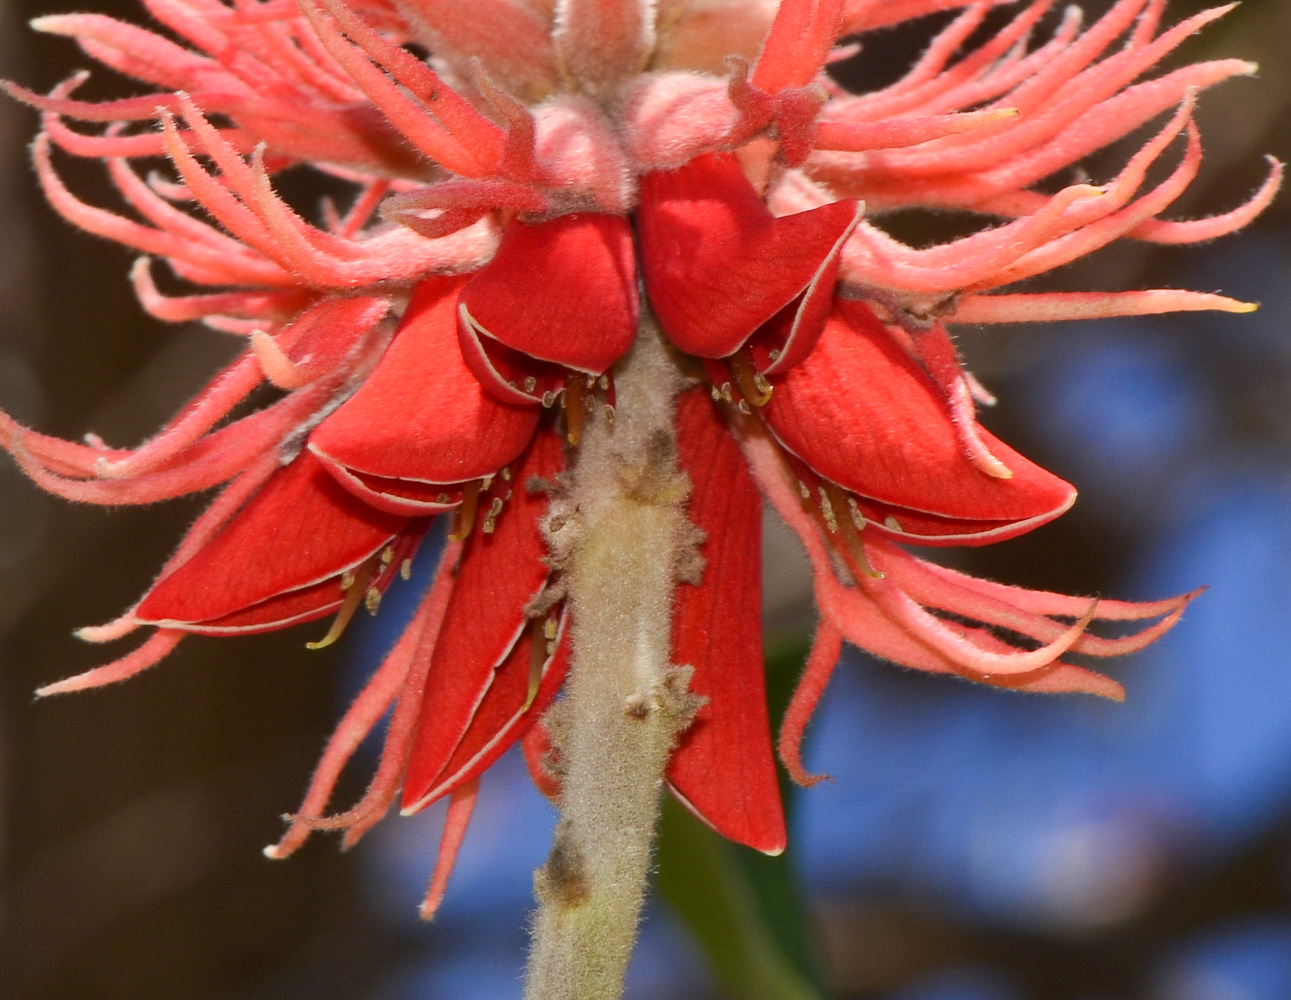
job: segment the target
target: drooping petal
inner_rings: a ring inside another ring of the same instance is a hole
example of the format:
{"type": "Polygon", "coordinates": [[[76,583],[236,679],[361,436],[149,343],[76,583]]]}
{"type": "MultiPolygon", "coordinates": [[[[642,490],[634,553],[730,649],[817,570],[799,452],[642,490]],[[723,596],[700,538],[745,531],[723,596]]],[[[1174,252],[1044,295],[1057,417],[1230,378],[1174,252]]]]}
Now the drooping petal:
{"type": "Polygon", "coordinates": [[[512,222],[506,229],[496,255],[461,291],[460,306],[464,335],[490,338],[523,355],[591,374],[602,374],[627,351],[636,332],[639,307],[631,229],[625,217],[600,213],[578,213],[535,224],[512,222]]]}
{"type": "MultiPolygon", "coordinates": [[[[684,352],[703,358],[724,358],[739,349],[757,329],[800,297],[804,298],[803,310],[817,305],[816,298],[831,294],[841,245],[859,218],[855,201],[840,201],[793,215],[775,218],[749,183],[733,155],[712,154],[697,158],[678,170],[648,173],[641,178],[641,204],[636,214],[643,280],[652,307],[668,337],[684,352]]],[[[818,331],[803,331],[809,342],[818,331]]]]}
{"type": "Polygon", "coordinates": [[[819,476],[854,493],[864,511],[866,499],[879,505],[866,516],[894,536],[926,543],[987,541],[1015,535],[1058,516],[1074,502],[1075,490],[982,430],[987,447],[1014,472],[1008,480],[985,475],[963,452],[953,422],[932,381],[885,330],[871,311],[861,304],[839,300],[812,355],[775,381],[771,401],[760,411],[779,442],[819,476]]]}
{"type": "MultiPolygon", "coordinates": [[[[339,579],[391,545],[407,553],[409,519],[372,509],[341,488],[312,454],[304,453],[265,484],[232,519],[188,560],[155,584],[139,605],[135,617],[144,623],[208,634],[263,631],[317,618],[339,608],[347,596],[339,579]]],[[[364,582],[373,587],[379,582],[376,577],[364,582]]]]}
{"type": "MultiPolygon", "coordinates": [[[[423,776],[434,758],[430,755],[420,756],[421,743],[414,745],[409,770],[410,781],[415,767],[418,780],[427,788],[418,800],[404,806],[403,813],[409,814],[474,780],[525,734],[549,707],[564,682],[570,662],[570,645],[562,625],[555,640],[545,639],[541,621],[523,633],[501,664],[495,668],[466,728],[452,753],[427,785],[423,776]]],[[[434,707],[427,703],[426,711],[435,711],[434,707]]]]}
{"type": "Polygon", "coordinates": [[[308,447],[350,491],[382,509],[411,513],[440,511],[461,501],[460,484],[495,474],[525,450],[540,419],[537,407],[505,405],[486,393],[464,363],[458,344],[457,295],[470,276],[428,278],[415,288],[391,347],[359,390],[312,432],[308,447]]]}
{"type": "Polygon", "coordinates": [[[678,414],[680,460],[693,485],[689,516],[707,534],[701,550],[706,562],[699,585],[684,584],[678,588],[674,616],[673,660],[694,667],[690,692],[707,699],[680,742],[666,773],[674,793],[692,812],[724,836],[771,855],[784,850],[786,837],[766,704],[761,633],[761,499],[740,450],[703,392],[694,390],[681,399],[678,414]]]}
{"type": "Polygon", "coordinates": [[[525,608],[542,589],[551,570],[541,561],[546,550],[537,523],[546,506],[546,497],[525,488],[532,477],[552,477],[562,468],[561,440],[553,433],[539,434],[519,468],[511,495],[490,534],[478,530],[467,540],[440,638],[435,646],[403,788],[402,808],[405,813],[417,811],[454,787],[471,780],[523,733],[517,719],[533,720],[540,696],[555,696],[553,677],[563,669],[564,656],[545,654],[540,661],[540,691],[532,690],[530,642],[544,639],[544,621],[529,618],[525,608]],[[463,761],[454,761],[458,749],[477,744],[483,743],[463,761]]]}

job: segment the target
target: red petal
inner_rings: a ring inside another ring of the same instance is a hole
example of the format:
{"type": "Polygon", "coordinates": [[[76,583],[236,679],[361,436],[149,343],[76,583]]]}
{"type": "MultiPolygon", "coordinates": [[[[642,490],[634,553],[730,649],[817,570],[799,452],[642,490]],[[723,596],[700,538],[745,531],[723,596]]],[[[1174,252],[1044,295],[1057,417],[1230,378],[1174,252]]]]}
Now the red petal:
{"type": "MultiPolygon", "coordinates": [[[[525,606],[542,588],[550,572],[541,560],[546,550],[537,525],[546,508],[546,496],[524,489],[531,476],[551,477],[563,465],[560,438],[553,433],[539,434],[517,473],[513,495],[497,519],[494,533],[474,532],[466,543],[443,627],[433,655],[403,789],[402,808],[407,812],[418,810],[459,783],[471,780],[521,734],[517,713],[529,720],[537,716],[523,711],[529,694],[529,643],[532,621],[526,617],[525,606]],[[489,753],[480,754],[480,745],[493,740],[489,753]],[[456,755],[461,747],[465,760],[456,755]]],[[[548,658],[544,666],[548,681],[563,668],[563,657],[548,658]]]]}
{"type": "Polygon", "coordinates": [[[409,519],[373,510],[342,489],[313,456],[305,453],[273,477],[199,551],[153,587],[139,605],[135,616],[142,622],[197,632],[258,631],[315,618],[338,608],[344,596],[337,579],[395,541],[409,526],[409,519]]]}
{"type": "Polygon", "coordinates": [[[761,628],[761,498],[738,446],[719,420],[704,392],[694,390],[682,398],[678,414],[681,462],[693,482],[690,516],[708,534],[702,550],[706,561],[701,585],[679,586],[674,621],[673,659],[695,668],[691,691],[708,699],[684,735],[666,773],[675,795],[697,815],[724,836],[770,855],[783,851],[786,837],[766,704],[761,628]]]}
{"type": "Polygon", "coordinates": [[[982,431],[983,441],[1014,473],[1009,480],[985,475],[963,454],[952,421],[932,380],[890,337],[868,307],[839,300],[814,351],[806,360],[777,379],[771,401],[760,411],[782,445],[822,477],[855,493],[866,516],[895,537],[928,543],[996,540],[1023,532],[1063,513],[1075,499],[1075,489],[982,431]],[[898,524],[883,526],[888,516],[894,516],[898,524]]]}
{"type": "Polygon", "coordinates": [[[579,213],[536,224],[514,222],[507,226],[495,256],[461,291],[462,322],[476,335],[485,335],[524,355],[592,374],[601,374],[628,351],[637,330],[639,304],[631,229],[625,217],[598,213],[579,213]]]}
{"type": "Polygon", "coordinates": [[[568,670],[570,651],[568,638],[563,628],[551,656],[533,650],[533,641],[547,642],[532,629],[526,629],[503,663],[495,669],[466,728],[451,755],[430,778],[426,777],[438,759],[437,755],[423,754],[420,735],[409,764],[409,778],[405,785],[403,813],[411,814],[478,777],[530,729],[548,708],[563,684],[568,670]],[[543,656],[536,690],[531,690],[534,656],[543,656]],[[426,790],[414,800],[408,793],[415,769],[417,786],[426,790]]]}
{"type": "Polygon", "coordinates": [[[457,492],[444,487],[493,475],[518,456],[531,440],[540,415],[537,407],[504,405],[486,393],[464,363],[458,341],[456,307],[459,293],[469,276],[423,280],[414,290],[399,329],[388,351],[357,392],[312,432],[308,447],[356,494],[386,508],[412,513],[443,509],[447,504],[434,502],[438,495],[451,491],[450,506],[459,499],[457,492]]]}
{"type": "MultiPolygon", "coordinates": [[[[859,217],[855,201],[842,201],[777,219],[746,180],[734,156],[714,153],[695,159],[679,170],[648,173],[641,178],[641,203],[636,215],[643,278],[652,309],[671,340],[684,352],[704,358],[726,357],[742,346],[752,333],[809,289],[831,290],[841,244],[859,217]]],[[[809,341],[815,331],[803,331],[809,341]]]]}

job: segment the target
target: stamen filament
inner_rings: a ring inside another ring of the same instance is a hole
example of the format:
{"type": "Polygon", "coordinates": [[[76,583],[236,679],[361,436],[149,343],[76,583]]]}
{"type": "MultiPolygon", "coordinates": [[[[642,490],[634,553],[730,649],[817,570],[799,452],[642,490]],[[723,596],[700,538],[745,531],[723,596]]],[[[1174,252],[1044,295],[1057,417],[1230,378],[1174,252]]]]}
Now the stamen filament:
{"type": "Polygon", "coordinates": [[[574,374],[567,380],[562,399],[566,423],[566,438],[571,447],[579,444],[585,413],[584,402],[587,391],[587,382],[585,376],[574,374]]]}
{"type": "Polygon", "coordinates": [[[367,593],[378,592],[368,589],[374,575],[372,560],[367,560],[355,570],[346,573],[341,577],[340,585],[345,595],[344,599],[326,634],[319,640],[305,643],[306,648],[313,650],[322,649],[335,643],[342,635],[360,605],[367,602],[367,593]]]}
{"type": "Polygon", "coordinates": [[[472,481],[464,486],[461,504],[455,512],[452,528],[448,538],[452,541],[462,541],[466,539],[473,529],[477,511],[479,493],[481,486],[480,481],[472,481]]]}
{"type": "Polygon", "coordinates": [[[771,400],[773,385],[756,369],[749,349],[745,348],[738,351],[727,359],[727,365],[735,381],[736,386],[744,400],[754,407],[759,408],[766,405],[771,400]]]}

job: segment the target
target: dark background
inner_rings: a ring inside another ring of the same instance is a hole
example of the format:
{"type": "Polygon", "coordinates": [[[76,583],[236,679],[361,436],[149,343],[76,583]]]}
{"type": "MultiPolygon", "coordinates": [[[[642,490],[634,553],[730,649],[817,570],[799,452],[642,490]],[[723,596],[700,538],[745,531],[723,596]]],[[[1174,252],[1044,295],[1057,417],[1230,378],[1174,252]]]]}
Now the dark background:
{"type": "MultiPolygon", "coordinates": [[[[72,628],[111,619],[144,589],[201,503],[187,500],[147,509],[82,508],[42,496],[6,461],[0,469],[0,994],[28,998],[411,996],[403,970],[461,953],[469,922],[421,928],[412,913],[422,887],[414,880],[402,888],[402,921],[389,921],[364,882],[380,842],[343,858],[329,841],[314,842],[287,863],[267,863],[259,849],[280,834],[279,814],[294,807],[345,697],[344,660],[365,657],[363,637],[322,654],[304,650],[309,628],[252,640],[190,640],[151,674],[117,688],[34,704],[33,688],[119,655],[72,639],[72,628]]],[[[1181,325],[1166,317],[1138,325],[1136,349],[1161,359],[1206,403],[1178,419],[1204,422],[1200,449],[1136,464],[1133,440],[1095,439],[1107,421],[1061,425],[1046,388],[1078,375],[1099,386],[1109,354],[1081,346],[1087,327],[963,334],[960,341],[972,367],[1004,400],[987,421],[997,434],[1082,487],[1082,501],[1062,522],[1021,540],[974,553],[970,569],[1002,580],[1079,593],[1104,592],[1142,570],[1185,491],[1208,488],[1196,469],[1220,456],[1245,455],[1240,475],[1287,500],[1290,356],[1286,314],[1212,317],[1181,325]],[[1119,461],[1099,465],[1100,448],[1110,448],[1119,461]]],[[[813,912],[838,996],[896,996],[905,983],[950,969],[988,969],[986,987],[973,976],[925,997],[1229,997],[1162,983],[1161,956],[1211,927],[1271,918],[1276,956],[1291,883],[1291,833],[1283,808],[1213,844],[1203,822],[1141,895],[1095,926],[1042,926],[1007,907],[957,896],[955,873],[922,885],[892,870],[879,880],[862,864],[829,883],[808,849],[803,861],[820,893],[813,912]],[[1017,993],[984,992],[998,975],[1017,993]]],[[[127,286],[128,253],[70,228],[45,208],[21,154],[35,128],[34,113],[5,100],[0,120],[0,406],[39,430],[75,439],[89,429],[120,445],[144,439],[236,346],[210,330],[162,327],[142,315],[127,286]]],[[[1290,3],[1251,0],[1182,51],[1187,59],[1237,55],[1263,64],[1259,79],[1233,81],[1203,96],[1200,117],[1207,150],[1201,178],[1171,215],[1203,215],[1231,208],[1263,177],[1262,152],[1291,159],[1290,3]]],[[[1199,249],[1123,247],[1062,273],[1050,287],[1111,288],[1188,284],[1245,298],[1287,303],[1290,216],[1285,195],[1247,234],[1199,249]]],[[[83,62],[72,44],[27,32],[22,23],[49,8],[11,1],[0,8],[0,71],[42,90],[83,62]]],[[[856,73],[881,83],[918,52],[923,30],[874,35],[856,73]]],[[[893,673],[879,693],[892,725],[928,726],[926,684],[893,673]]],[[[1225,601],[1223,593],[1207,595],[1230,616],[1219,632],[1237,638],[1280,625],[1277,602],[1225,601]]],[[[776,567],[772,623],[789,634],[811,626],[793,565],[776,567]]],[[[697,957],[681,955],[676,976],[637,975],[635,996],[692,996],[707,989],[697,957]]],[[[108,199],[97,168],[60,159],[70,186],[93,204],[108,199]]],[[[884,778],[862,761],[831,767],[839,786],[808,793],[824,797],[884,778]]],[[[522,907],[494,917],[513,966],[520,962],[522,907]]],[[[1263,670],[1257,702],[1291,704],[1291,679],[1263,670]]],[[[1121,713],[1151,712],[1152,689],[1135,689],[1133,664],[1121,667],[1132,697],[1121,713]]],[[[1063,756],[1055,734],[1038,728],[1017,752],[1063,756]]],[[[1287,775],[1277,772],[1250,794],[1285,801],[1287,775]]],[[[932,725],[920,751],[954,753],[950,734],[932,725]]],[[[1180,726],[1243,728],[1248,718],[1180,719],[1180,726]]],[[[1215,577],[1241,579],[1244,568],[1218,549],[1215,577]]],[[[1256,677],[1239,655],[1227,668],[1235,689],[1256,677]]],[[[955,221],[902,220],[912,237],[955,221]]],[[[964,700],[963,713],[992,713],[990,694],[964,700]]],[[[668,946],[647,945],[646,961],[671,966],[668,946]]],[[[1096,180],[1120,162],[1115,153],[1089,164],[1096,180]]],[[[1206,4],[1171,0],[1170,22],[1206,4]]],[[[1170,581],[1172,592],[1215,579],[1209,575],[1170,581]]],[[[901,839],[900,815],[881,818],[887,835],[901,839]]],[[[139,20],[133,4],[93,4],[139,20]]],[[[1267,596],[1286,580],[1247,580],[1267,596]]],[[[1187,653],[1189,616],[1171,648],[1187,653]]],[[[953,768],[974,769],[971,742],[953,768]]],[[[442,995],[493,997],[481,987],[442,995]]],[[[844,670],[886,671],[864,662],[844,670]]],[[[1055,766],[1050,785],[1070,779],[1055,766]]],[[[527,878],[507,891],[524,896],[527,878]]]]}

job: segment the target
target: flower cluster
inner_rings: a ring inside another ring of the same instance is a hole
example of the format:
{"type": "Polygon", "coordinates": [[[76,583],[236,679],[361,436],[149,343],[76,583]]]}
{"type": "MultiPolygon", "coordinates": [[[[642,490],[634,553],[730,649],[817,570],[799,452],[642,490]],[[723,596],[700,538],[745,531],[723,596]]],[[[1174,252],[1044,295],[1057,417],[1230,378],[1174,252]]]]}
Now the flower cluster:
{"type": "Polygon", "coordinates": [[[562,772],[542,720],[558,695],[570,657],[568,602],[543,531],[551,497],[576,461],[585,421],[613,414],[615,365],[657,327],[691,386],[678,401],[675,424],[703,559],[675,592],[672,659],[694,667],[692,691],[706,699],[666,770],[671,791],[722,834],[771,853],[785,840],[763,689],[759,602],[761,506],[765,496],[801,538],[814,566],[820,628],[778,747],[792,777],[810,783],[797,748],[844,639],[895,663],[1021,690],[1122,696],[1118,683],[1061,658],[1138,650],[1175,623],[1192,594],[1145,605],[1062,596],[977,580],[913,556],[900,545],[978,545],[1018,535],[1065,512],[1076,492],[981,428],[975,410],[990,397],[962,368],[946,326],[1208,309],[1245,311],[1248,305],[1216,295],[1167,290],[1083,294],[999,291],[1124,238],[1174,244],[1209,239],[1242,227],[1273,198],[1281,166],[1246,204],[1194,222],[1160,219],[1196,174],[1202,153],[1192,114],[1197,91],[1255,68],[1239,59],[1198,63],[1143,80],[1154,65],[1227,7],[1161,29],[1164,0],[1121,0],[1087,27],[1074,7],[1050,24],[1051,0],[1034,0],[1001,19],[991,0],[142,0],[164,33],[88,13],[37,18],[36,29],[73,38],[92,59],[153,88],[143,95],[92,103],[75,97],[82,73],[42,96],[10,83],[7,91],[43,113],[34,164],[50,204],[70,222],[141,253],[132,275],[143,308],[168,322],[200,320],[247,347],[154,437],[134,450],[51,439],[0,415],[0,442],[39,485],[65,498],[99,504],[140,504],[223,486],[145,595],[118,620],[80,634],[104,642],[145,627],[152,634],[122,659],[42,689],[45,695],[116,682],[154,665],[185,636],[256,633],[334,615],[324,646],[362,605],[373,613],[439,515],[452,519],[441,568],[407,629],[342,720],[274,857],[286,856],[320,827],[356,840],[400,797],[406,811],[452,796],[440,867],[426,910],[439,898],[483,770],[519,740],[540,788],[558,797],[562,772]],[[846,94],[826,72],[865,31],[939,11],[957,11],[902,79],[874,93],[846,94]],[[956,208],[984,219],[974,234],[922,249],[904,245],[882,229],[882,213],[910,207],[956,208]],[[349,811],[327,816],[331,790],[354,749],[393,705],[382,758],[367,794],[349,811]],[[1105,183],[1038,184],[1167,112],[1165,124],[1105,183]],[[52,151],[103,160],[129,216],[81,202],[57,176],[52,151]],[[329,201],[311,222],[275,191],[275,175],[305,165],[353,192],[343,210],[329,201]],[[1087,631],[1095,620],[1152,623],[1114,640],[1087,631]],[[135,162],[167,157],[175,175],[141,174],[135,162]],[[278,395],[249,413],[244,402],[267,383],[278,395]],[[1178,148],[1177,165],[1149,184],[1149,170],[1178,148]],[[193,290],[156,283],[158,262],[193,290]]]}

